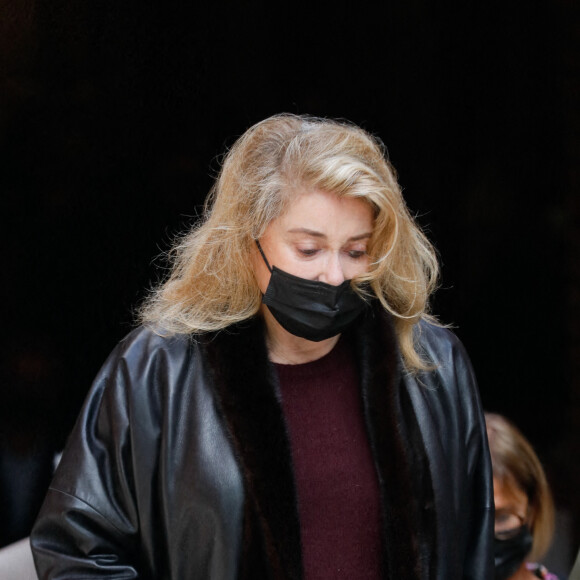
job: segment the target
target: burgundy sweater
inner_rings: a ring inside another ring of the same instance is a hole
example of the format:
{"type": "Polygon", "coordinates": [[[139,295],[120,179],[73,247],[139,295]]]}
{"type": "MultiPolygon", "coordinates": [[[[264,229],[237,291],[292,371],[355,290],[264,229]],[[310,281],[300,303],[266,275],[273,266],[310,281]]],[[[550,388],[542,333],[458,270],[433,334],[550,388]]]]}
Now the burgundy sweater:
{"type": "Polygon", "coordinates": [[[305,580],[346,578],[351,580],[380,578],[381,534],[379,487],[364,422],[357,369],[352,350],[347,342],[341,339],[335,348],[322,359],[301,365],[276,365],[280,381],[283,408],[289,432],[297,489],[305,580]]]}

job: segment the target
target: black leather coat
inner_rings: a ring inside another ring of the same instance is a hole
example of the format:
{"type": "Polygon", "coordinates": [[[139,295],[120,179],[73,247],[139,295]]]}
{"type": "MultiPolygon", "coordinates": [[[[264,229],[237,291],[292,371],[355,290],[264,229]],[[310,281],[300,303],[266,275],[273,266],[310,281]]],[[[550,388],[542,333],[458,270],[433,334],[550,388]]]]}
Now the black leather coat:
{"type": "MultiPolygon", "coordinates": [[[[40,578],[89,578],[204,579],[221,580],[302,577],[299,521],[288,440],[272,365],[268,361],[261,322],[257,319],[211,336],[164,338],[145,328],[135,330],[112,353],[97,377],[64,454],[30,539],[40,578]]],[[[417,338],[425,357],[437,365],[434,370],[413,376],[403,370],[389,317],[377,308],[353,329],[360,368],[363,407],[381,490],[384,578],[492,579],[493,487],[485,430],[473,373],[462,346],[450,331],[422,322],[417,328],[417,338]]]]}

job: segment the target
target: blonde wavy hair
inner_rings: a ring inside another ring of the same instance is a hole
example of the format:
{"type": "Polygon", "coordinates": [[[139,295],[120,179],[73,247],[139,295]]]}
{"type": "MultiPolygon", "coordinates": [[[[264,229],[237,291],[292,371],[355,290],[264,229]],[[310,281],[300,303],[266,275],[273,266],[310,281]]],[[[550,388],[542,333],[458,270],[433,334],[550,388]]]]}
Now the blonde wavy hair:
{"type": "Polygon", "coordinates": [[[552,496],[543,467],[537,455],[531,445],[521,432],[511,422],[501,415],[490,413],[485,413],[485,418],[492,462],[493,476],[509,490],[519,490],[527,495],[529,510],[529,524],[533,539],[532,549],[528,556],[529,560],[537,561],[547,552],[552,540],[554,529],[554,508],[552,496]]]}
{"type": "Polygon", "coordinates": [[[434,249],[413,219],[405,203],[393,169],[386,157],[383,144],[364,130],[347,122],[281,113],[259,122],[244,133],[225,156],[221,170],[208,197],[201,222],[179,240],[169,254],[172,264],[170,277],[149,295],[139,312],[141,322],[163,328],[166,333],[200,333],[222,329],[256,315],[260,307],[262,297],[252,267],[252,253],[268,225],[283,213],[294,198],[306,189],[321,190],[366,201],[374,210],[374,232],[368,248],[371,264],[368,273],[353,280],[354,287],[361,293],[366,282],[385,309],[393,315],[400,347],[407,369],[414,371],[428,367],[416,351],[413,338],[413,327],[422,318],[428,317],[428,301],[437,284],[438,264],[434,249]]]}

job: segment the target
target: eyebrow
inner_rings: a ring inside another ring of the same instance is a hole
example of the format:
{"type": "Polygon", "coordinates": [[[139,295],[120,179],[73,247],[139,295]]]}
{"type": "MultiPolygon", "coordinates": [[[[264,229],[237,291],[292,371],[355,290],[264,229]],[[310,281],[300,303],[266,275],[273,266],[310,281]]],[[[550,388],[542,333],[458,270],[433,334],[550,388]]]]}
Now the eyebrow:
{"type": "MultiPolygon", "coordinates": [[[[306,228],[294,228],[287,231],[290,233],[299,233],[309,235],[318,238],[325,238],[327,237],[324,233],[306,228]]],[[[348,238],[348,241],[356,241],[370,238],[372,235],[372,233],[365,233],[348,238]]]]}

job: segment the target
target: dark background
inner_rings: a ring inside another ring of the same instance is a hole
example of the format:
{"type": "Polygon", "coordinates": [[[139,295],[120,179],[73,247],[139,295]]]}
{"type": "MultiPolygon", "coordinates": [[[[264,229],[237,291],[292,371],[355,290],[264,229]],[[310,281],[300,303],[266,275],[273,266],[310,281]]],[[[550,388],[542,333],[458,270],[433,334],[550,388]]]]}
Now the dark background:
{"type": "Polygon", "coordinates": [[[47,481],[46,466],[53,450],[61,448],[95,373],[116,342],[133,326],[132,308],[144,297],[146,288],[164,275],[163,260],[155,259],[198,214],[224,148],[254,122],[281,111],[348,118],[384,139],[410,206],[440,251],[444,274],[433,308],[443,321],[453,323],[473,359],[485,408],[503,413],[515,421],[535,445],[548,472],[560,510],[570,515],[570,547],[577,548],[580,474],[580,246],[578,197],[580,148],[580,6],[572,1],[521,3],[467,2],[455,5],[414,0],[365,8],[365,3],[340,2],[305,7],[289,3],[217,5],[209,7],[102,0],[0,0],[0,191],[2,203],[2,321],[0,414],[2,483],[0,544],[23,536],[47,481]],[[27,498],[20,516],[15,498],[27,498]]]}

